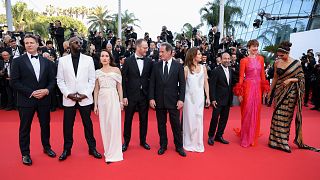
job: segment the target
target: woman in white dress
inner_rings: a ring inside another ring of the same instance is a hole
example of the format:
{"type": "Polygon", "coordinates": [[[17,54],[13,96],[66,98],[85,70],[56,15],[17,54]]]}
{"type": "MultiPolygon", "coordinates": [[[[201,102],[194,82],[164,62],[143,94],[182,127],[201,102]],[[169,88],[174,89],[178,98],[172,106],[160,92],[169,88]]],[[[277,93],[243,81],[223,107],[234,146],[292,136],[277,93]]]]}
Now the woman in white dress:
{"type": "Polygon", "coordinates": [[[209,89],[207,71],[206,67],[200,64],[202,55],[198,48],[194,47],[189,49],[186,55],[185,64],[185,69],[184,69],[186,81],[186,89],[184,105],[183,110],[183,145],[184,149],[188,151],[199,152],[204,152],[203,137],[203,119],[204,105],[209,106],[210,104],[209,89]]]}
{"type": "Polygon", "coordinates": [[[99,115],[100,127],[103,141],[105,161],[108,163],[115,162],[123,160],[121,134],[121,110],[123,110],[122,98],[122,86],[121,84],[122,80],[121,73],[119,68],[115,67],[114,60],[112,56],[108,51],[102,50],[100,57],[100,61],[104,67],[96,71],[96,82],[94,92],[94,110],[95,114],[99,115]]]}

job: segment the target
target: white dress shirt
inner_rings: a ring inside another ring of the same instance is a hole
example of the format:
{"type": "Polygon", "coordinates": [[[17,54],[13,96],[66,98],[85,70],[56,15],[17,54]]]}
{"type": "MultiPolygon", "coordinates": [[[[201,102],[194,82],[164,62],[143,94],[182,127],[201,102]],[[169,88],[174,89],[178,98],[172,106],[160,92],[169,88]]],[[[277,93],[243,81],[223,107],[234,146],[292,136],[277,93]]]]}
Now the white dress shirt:
{"type": "MultiPolygon", "coordinates": [[[[168,62],[168,74],[169,74],[172,61],[172,58],[167,61],[168,62]]],[[[164,75],[164,70],[166,62],[166,61],[163,61],[163,73],[164,75]]]]}
{"type": "Polygon", "coordinates": [[[226,68],[222,65],[221,65],[223,69],[226,76],[228,85],[229,85],[229,80],[230,76],[228,67],[226,68]]]}
{"type": "MultiPolygon", "coordinates": [[[[40,65],[39,56],[36,60],[36,58],[31,58],[31,54],[29,53],[27,53],[28,56],[30,60],[34,70],[37,80],[39,81],[40,71],[40,65]]],[[[36,55],[38,55],[37,53],[36,55]]]]}
{"type": "Polygon", "coordinates": [[[142,57],[137,56],[137,54],[135,54],[135,56],[137,63],[139,69],[140,75],[141,76],[143,70],[144,60],[136,59],[139,58],[144,58],[142,57]]]}

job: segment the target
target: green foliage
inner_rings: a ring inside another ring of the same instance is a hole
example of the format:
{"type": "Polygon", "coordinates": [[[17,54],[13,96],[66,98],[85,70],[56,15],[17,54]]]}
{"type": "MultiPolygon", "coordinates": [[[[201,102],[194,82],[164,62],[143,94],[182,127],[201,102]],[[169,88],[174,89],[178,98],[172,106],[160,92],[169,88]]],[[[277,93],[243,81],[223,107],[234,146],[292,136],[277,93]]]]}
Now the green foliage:
{"type": "MultiPolygon", "coordinates": [[[[12,10],[14,26],[16,31],[22,31],[33,32],[36,34],[38,34],[45,39],[49,38],[49,23],[53,23],[56,20],[60,20],[62,24],[62,25],[66,30],[65,36],[68,37],[70,33],[70,29],[77,29],[79,34],[81,35],[85,35],[87,33],[87,29],[83,23],[69,16],[46,16],[28,9],[27,4],[24,2],[17,2],[13,7],[12,5],[12,10]]],[[[49,13],[52,14],[54,10],[50,9],[49,13]]]]}
{"type": "MultiPolygon", "coordinates": [[[[234,35],[236,26],[237,27],[243,27],[247,28],[248,27],[246,23],[242,21],[236,20],[234,20],[238,17],[241,17],[243,13],[241,7],[237,6],[236,0],[227,0],[224,6],[224,29],[228,35],[229,34],[234,35]]],[[[201,8],[200,11],[202,22],[205,21],[208,25],[213,26],[217,26],[219,22],[219,20],[220,0],[214,0],[213,2],[209,2],[204,6],[206,7],[201,8]]]]}

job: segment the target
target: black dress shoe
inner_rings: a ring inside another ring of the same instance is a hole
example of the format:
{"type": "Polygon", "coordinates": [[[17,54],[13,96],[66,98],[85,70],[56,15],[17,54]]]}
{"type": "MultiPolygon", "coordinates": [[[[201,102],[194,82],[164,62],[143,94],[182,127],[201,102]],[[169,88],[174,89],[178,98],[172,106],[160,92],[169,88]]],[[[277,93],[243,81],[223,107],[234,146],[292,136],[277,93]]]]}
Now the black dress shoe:
{"type": "Polygon", "coordinates": [[[22,156],[22,161],[24,165],[28,165],[28,166],[32,165],[32,161],[30,155],[24,155],[26,156],[22,156]]]}
{"type": "Polygon", "coordinates": [[[124,152],[128,149],[128,145],[127,144],[123,144],[122,147],[122,152],[124,152]]]}
{"type": "Polygon", "coordinates": [[[149,145],[146,143],[141,143],[140,146],[142,146],[144,149],[149,150],[151,149],[149,145]]]}
{"type": "Polygon", "coordinates": [[[229,144],[229,142],[224,139],[222,138],[224,137],[216,137],[214,140],[221,143],[225,144],[229,144]]]}
{"type": "Polygon", "coordinates": [[[176,153],[177,151],[179,155],[183,157],[186,157],[186,155],[185,151],[181,148],[177,148],[176,151],[176,153]]]}
{"type": "Polygon", "coordinates": [[[110,164],[113,162],[108,161],[105,163],[110,164]]]}
{"type": "Polygon", "coordinates": [[[62,161],[66,159],[67,159],[67,157],[71,155],[71,150],[64,150],[62,154],[60,155],[59,160],[62,161]]]}
{"type": "Polygon", "coordinates": [[[318,110],[319,108],[315,106],[315,107],[309,109],[312,110],[318,110]]]}
{"type": "Polygon", "coordinates": [[[13,109],[13,107],[8,107],[3,110],[7,111],[12,111],[13,109]]]}
{"type": "Polygon", "coordinates": [[[212,146],[214,145],[214,141],[213,137],[209,137],[208,140],[208,144],[212,146]]]}
{"type": "Polygon", "coordinates": [[[51,149],[45,149],[43,150],[45,154],[46,154],[50,157],[56,157],[56,153],[51,149]]]}
{"type": "Polygon", "coordinates": [[[167,149],[168,148],[165,148],[161,147],[158,151],[158,155],[160,155],[164,154],[167,149]]]}
{"type": "Polygon", "coordinates": [[[102,157],[102,155],[95,149],[90,149],[89,152],[89,154],[98,159],[101,159],[102,157]]]}

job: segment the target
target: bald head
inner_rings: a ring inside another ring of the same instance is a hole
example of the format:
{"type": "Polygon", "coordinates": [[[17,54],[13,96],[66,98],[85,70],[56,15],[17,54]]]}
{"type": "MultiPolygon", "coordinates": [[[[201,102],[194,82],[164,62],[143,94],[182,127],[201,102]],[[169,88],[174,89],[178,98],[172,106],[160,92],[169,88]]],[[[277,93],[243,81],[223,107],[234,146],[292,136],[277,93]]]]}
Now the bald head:
{"type": "Polygon", "coordinates": [[[231,66],[230,65],[230,57],[229,53],[224,52],[221,57],[222,57],[221,60],[221,64],[225,67],[231,66]]]}

